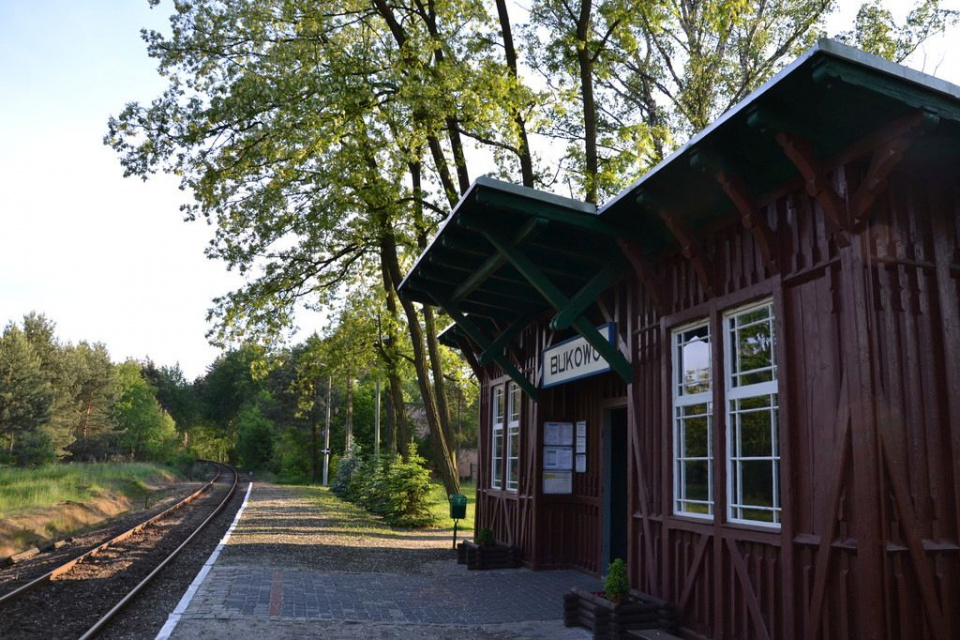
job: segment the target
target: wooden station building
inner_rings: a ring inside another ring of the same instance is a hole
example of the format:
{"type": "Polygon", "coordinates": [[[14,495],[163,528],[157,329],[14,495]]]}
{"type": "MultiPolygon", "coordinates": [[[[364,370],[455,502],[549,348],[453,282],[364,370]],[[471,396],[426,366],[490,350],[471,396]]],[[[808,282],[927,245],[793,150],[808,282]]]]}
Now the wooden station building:
{"type": "Polygon", "coordinates": [[[960,87],[824,40],[602,208],[485,178],[474,182],[401,286],[401,296],[444,309],[457,323],[441,337],[467,355],[482,384],[477,527],[491,529],[498,541],[520,547],[532,569],[574,567],[599,576],[617,556],[626,559],[633,587],[676,604],[685,637],[724,639],[960,639],[960,127],[960,87]]]}

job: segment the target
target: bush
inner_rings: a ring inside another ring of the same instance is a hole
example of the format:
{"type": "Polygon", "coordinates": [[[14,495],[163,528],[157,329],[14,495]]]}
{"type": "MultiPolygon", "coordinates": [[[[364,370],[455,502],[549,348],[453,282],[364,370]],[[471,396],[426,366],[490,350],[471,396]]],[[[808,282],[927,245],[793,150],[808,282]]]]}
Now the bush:
{"type": "Polygon", "coordinates": [[[421,528],[433,524],[434,518],[429,508],[430,477],[423,458],[416,454],[416,448],[412,447],[407,460],[395,455],[366,458],[359,456],[359,448],[354,444],[339,461],[338,473],[331,489],[337,495],[366,509],[372,513],[382,516],[388,524],[406,528],[421,528]]]}
{"type": "Polygon", "coordinates": [[[622,559],[617,558],[608,566],[608,573],[604,583],[605,597],[613,603],[618,604],[626,600],[629,594],[630,588],[630,584],[625,563],[622,559]]]}
{"type": "Polygon", "coordinates": [[[349,489],[354,476],[362,462],[360,455],[360,447],[356,442],[352,442],[350,447],[338,461],[337,470],[331,487],[331,491],[341,498],[348,499],[349,489]]]}

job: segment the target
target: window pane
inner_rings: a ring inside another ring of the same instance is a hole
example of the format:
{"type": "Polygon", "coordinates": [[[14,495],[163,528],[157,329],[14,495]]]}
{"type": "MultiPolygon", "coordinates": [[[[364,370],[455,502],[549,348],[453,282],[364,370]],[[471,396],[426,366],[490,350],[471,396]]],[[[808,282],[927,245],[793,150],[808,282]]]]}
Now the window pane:
{"type": "Polygon", "coordinates": [[[509,418],[511,422],[519,422],[520,418],[521,402],[519,386],[512,382],[509,386],[510,391],[509,400],[509,418]]]}
{"type": "Polygon", "coordinates": [[[683,463],[684,482],[686,490],[686,495],[682,497],[688,500],[711,501],[710,488],[710,462],[705,461],[687,461],[683,463]]]}
{"type": "Polygon", "coordinates": [[[731,362],[734,386],[742,386],[775,380],[774,330],[771,306],[765,306],[730,318],[732,348],[734,353],[731,362]]]}
{"type": "Polygon", "coordinates": [[[701,325],[676,334],[677,354],[676,369],[678,373],[678,395],[687,395],[706,392],[710,391],[711,371],[711,357],[708,325],[701,325]]]}
{"type": "Polygon", "coordinates": [[[498,388],[494,390],[493,397],[493,422],[502,424],[504,419],[503,392],[503,388],[498,388]]]}
{"type": "Polygon", "coordinates": [[[774,444],[772,439],[773,419],[775,409],[771,407],[771,396],[760,396],[751,398],[734,401],[734,409],[738,422],[740,447],[739,456],[746,457],[769,457],[774,455],[774,444]]]}
{"type": "Polygon", "coordinates": [[[773,507],[778,506],[775,502],[774,495],[773,478],[774,462],[770,460],[762,461],[743,461],[739,462],[742,505],[747,506],[754,506],[773,507]]]}
{"type": "Polygon", "coordinates": [[[703,410],[695,417],[686,417],[682,419],[682,441],[681,456],[685,458],[696,457],[709,457],[711,449],[709,417],[706,413],[706,404],[692,406],[680,409],[686,414],[691,409],[698,409],[703,410]]]}

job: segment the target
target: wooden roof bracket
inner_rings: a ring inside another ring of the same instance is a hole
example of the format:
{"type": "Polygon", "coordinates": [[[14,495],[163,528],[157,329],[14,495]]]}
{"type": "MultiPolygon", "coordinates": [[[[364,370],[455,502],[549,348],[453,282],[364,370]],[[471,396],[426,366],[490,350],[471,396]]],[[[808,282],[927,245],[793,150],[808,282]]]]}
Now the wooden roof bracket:
{"type": "Polygon", "coordinates": [[[719,170],[713,176],[741,214],[741,221],[745,229],[751,232],[765,262],[771,273],[779,273],[779,266],[774,235],[766,219],[762,216],[745,183],[738,175],[719,170]]]}
{"type": "Polygon", "coordinates": [[[849,228],[848,213],[843,201],[837,193],[814,154],[810,143],[805,139],[792,133],[780,132],[774,136],[788,158],[798,170],[806,182],[806,192],[816,200],[825,215],[827,223],[840,246],[849,246],[850,240],[847,232],[849,228]]]}
{"type": "MultiPolygon", "coordinates": [[[[438,306],[442,307],[445,312],[452,317],[457,324],[484,352],[489,350],[491,342],[481,329],[467,316],[461,311],[455,302],[446,302],[433,292],[429,292],[438,306]]],[[[536,401],[537,389],[517,368],[503,353],[492,355],[491,360],[501,367],[506,374],[532,399],[536,401]]]]}
{"type": "MultiPolygon", "coordinates": [[[[481,267],[472,272],[454,291],[451,299],[456,302],[462,299],[477,288],[506,262],[503,256],[498,253],[487,259],[481,267]]],[[[547,224],[546,220],[534,217],[523,224],[514,236],[514,242],[519,242],[540,233],[547,224]]]]}
{"type": "Polygon", "coordinates": [[[700,245],[680,220],[679,214],[675,211],[659,208],[658,213],[660,217],[680,244],[682,252],[685,258],[690,261],[699,280],[708,297],[712,297],[716,294],[713,280],[710,274],[709,263],[705,253],[700,245]]]}
{"type": "MultiPolygon", "coordinates": [[[[528,256],[513,243],[490,230],[480,230],[484,236],[542,296],[558,313],[569,307],[571,302],[562,291],[547,278],[528,256]]],[[[632,366],[617,348],[612,344],[582,315],[576,315],[570,325],[592,346],[597,350],[626,383],[632,382],[633,376],[632,366]]]]}
{"type": "Polygon", "coordinates": [[[887,188],[886,178],[900,162],[904,154],[916,137],[934,128],[941,119],[930,111],[918,110],[896,121],[879,132],[875,137],[883,141],[873,152],[867,172],[849,204],[853,230],[861,230],[866,224],[869,211],[876,200],[887,188]]]}
{"type": "Polygon", "coordinates": [[[727,196],[741,214],[741,221],[745,229],[751,232],[767,267],[774,274],[779,273],[779,267],[775,237],[766,219],[761,214],[744,180],[737,174],[725,170],[723,160],[710,152],[700,152],[691,156],[691,165],[712,174],[727,196]]]}
{"type": "Polygon", "coordinates": [[[487,364],[493,360],[495,355],[500,355],[513,339],[521,331],[528,325],[531,319],[529,315],[525,314],[521,314],[511,325],[501,332],[499,336],[490,343],[480,354],[478,361],[481,365],[487,364]]]}
{"type": "Polygon", "coordinates": [[[549,323],[550,328],[554,330],[562,330],[570,327],[575,319],[580,316],[590,307],[600,294],[607,290],[620,278],[625,266],[622,261],[614,258],[599,272],[584,285],[578,293],[574,295],[563,309],[559,310],[549,323]]]}
{"type": "Polygon", "coordinates": [[[659,317],[666,315],[668,310],[665,300],[664,290],[661,280],[653,272],[652,268],[643,255],[639,248],[635,243],[622,239],[618,239],[617,243],[621,251],[633,268],[635,274],[644,287],[659,317]]]}

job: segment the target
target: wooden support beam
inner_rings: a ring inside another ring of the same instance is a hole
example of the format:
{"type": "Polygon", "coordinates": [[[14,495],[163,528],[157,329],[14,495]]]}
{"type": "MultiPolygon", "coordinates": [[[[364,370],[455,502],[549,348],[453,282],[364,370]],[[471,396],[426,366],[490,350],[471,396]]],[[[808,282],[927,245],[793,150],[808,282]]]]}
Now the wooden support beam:
{"type": "Polygon", "coordinates": [[[660,279],[655,274],[640,250],[634,243],[618,238],[617,243],[623,254],[631,264],[637,277],[644,287],[658,315],[663,316],[667,314],[668,307],[665,301],[664,289],[660,279]]]}
{"type": "MultiPolygon", "coordinates": [[[[506,262],[505,258],[496,252],[480,267],[472,272],[468,278],[461,283],[454,291],[451,297],[454,302],[461,300],[485,281],[506,262]]],[[[546,225],[545,221],[533,218],[524,223],[513,237],[513,242],[519,242],[540,232],[546,225]]]]}
{"type": "Polygon", "coordinates": [[[553,317],[549,324],[550,328],[555,331],[563,330],[571,326],[576,318],[582,315],[593,303],[598,296],[612,286],[621,276],[625,265],[621,260],[613,259],[571,298],[568,304],[553,317]]]}
{"type": "Polygon", "coordinates": [[[763,217],[743,181],[738,175],[719,170],[714,175],[718,183],[741,214],[741,220],[744,228],[751,232],[769,270],[773,273],[779,273],[779,267],[775,239],[767,220],[763,217]]]}
{"type": "Polygon", "coordinates": [[[531,321],[531,316],[526,314],[522,314],[482,351],[478,359],[481,365],[486,364],[493,360],[494,356],[502,353],[503,351],[510,343],[531,321]]]}
{"type": "MultiPolygon", "coordinates": [[[[485,237],[493,244],[528,281],[555,310],[560,311],[569,305],[570,301],[540,270],[528,257],[509,241],[492,232],[484,232],[485,237]]],[[[614,345],[609,342],[583,315],[576,317],[572,325],[588,343],[596,349],[627,384],[633,381],[632,366],[614,345]]]]}
{"type": "Polygon", "coordinates": [[[805,180],[807,193],[816,200],[825,214],[827,223],[840,246],[849,246],[850,240],[847,234],[848,222],[847,210],[832,184],[827,178],[808,141],[793,134],[781,132],[776,134],[775,138],[790,161],[794,164],[805,180]]]}
{"type": "Polygon", "coordinates": [[[881,142],[873,151],[867,173],[851,200],[850,211],[854,229],[860,229],[866,224],[869,211],[876,200],[887,188],[886,178],[901,161],[904,154],[918,135],[936,126],[939,122],[939,117],[923,111],[917,111],[889,125],[870,138],[881,142]]]}
{"type": "MultiPolygon", "coordinates": [[[[446,313],[452,317],[460,328],[484,351],[489,350],[491,342],[481,329],[452,302],[445,302],[435,297],[436,304],[443,307],[446,313]]],[[[504,371],[531,399],[536,400],[537,394],[537,389],[503,354],[492,357],[493,362],[500,366],[504,371]]]]}
{"type": "Polygon", "coordinates": [[[684,256],[691,263],[698,278],[704,290],[708,297],[714,297],[715,289],[709,268],[709,262],[702,248],[682,223],[677,212],[661,208],[658,212],[661,218],[679,243],[684,256]]]}

